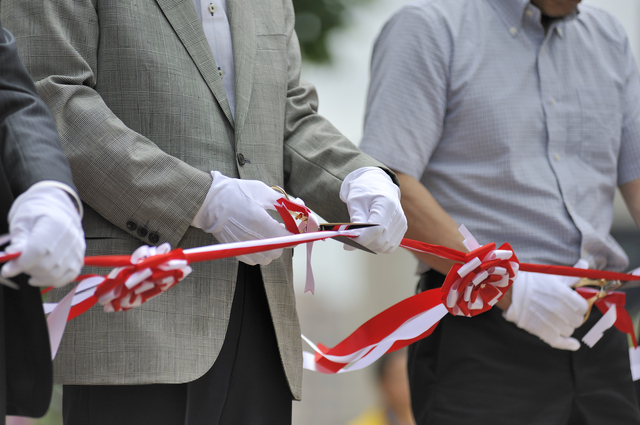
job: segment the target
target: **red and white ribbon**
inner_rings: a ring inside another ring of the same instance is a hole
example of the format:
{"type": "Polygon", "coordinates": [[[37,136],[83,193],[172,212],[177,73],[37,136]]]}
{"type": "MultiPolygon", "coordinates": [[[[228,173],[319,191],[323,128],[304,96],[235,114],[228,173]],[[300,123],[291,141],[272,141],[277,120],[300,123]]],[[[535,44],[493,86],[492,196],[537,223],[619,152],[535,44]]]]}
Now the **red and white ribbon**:
{"type": "Polygon", "coordinates": [[[495,244],[480,246],[463,225],[460,230],[465,238],[465,244],[472,252],[465,253],[439,246],[404,239],[400,245],[413,251],[429,253],[460,262],[455,264],[449,271],[442,288],[428,290],[406,299],[375,316],[333,348],[328,348],[320,344],[313,344],[303,334],[303,338],[313,349],[316,354],[304,353],[304,368],[324,373],[342,373],[360,369],[372,363],[384,354],[404,347],[431,334],[439,322],[448,313],[470,317],[488,310],[506,293],[516,277],[519,268],[517,258],[507,243],[496,250],[495,244]]]}
{"type": "Polygon", "coordinates": [[[116,267],[106,276],[83,276],[79,284],[74,288],[58,303],[44,303],[44,310],[48,317],[52,354],[55,358],[66,323],[86,311],[97,303],[103,304],[105,312],[123,311],[137,306],[171,288],[191,272],[190,263],[214,260],[276,249],[291,247],[300,244],[333,238],[337,236],[356,237],[358,232],[348,231],[321,231],[253,241],[214,245],[183,250],[179,249],[171,250],[167,243],[157,248],[145,246],[138,248],[132,256],[107,256],[85,257],[86,266],[116,267]]]}
{"type": "MultiPolygon", "coordinates": [[[[404,239],[401,246],[414,251],[428,253],[452,260],[458,263],[451,269],[442,288],[429,290],[402,301],[369,320],[343,341],[331,349],[319,344],[310,343],[316,353],[305,353],[305,368],[326,373],[338,373],[360,369],[370,364],[386,352],[394,351],[429,335],[448,310],[451,314],[471,317],[491,308],[510,287],[519,270],[597,279],[640,280],[640,276],[604,271],[520,263],[508,244],[496,249],[495,244],[480,246],[466,229],[462,228],[466,245],[471,252],[465,253],[445,247],[404,239]]],[[[132,256],[102,256],[85,258],[85,265],[117,268],[106,276],[87,276],[58,304],[45,304],[50,329],[52,352],[55,356],[66,322],[82,313],[98,302],[102,302],[106,311],[119,311],[134,307],[172,287],[191,271],[189,264],[293,246],[338,236],[357,237],[357,231],[322,231],[254,241],[215,245],[185,250],[169,250],[168,246],[139,248],[132,256]]],[[[595,344],[597,337],[608,325],[633,334],[633,328],[624,309],[624,294],[612,292],[595,304],[605,315],[584,343],[595,344]]],[[[288,215],[300,207],[283,203],[288,215]]],[[[0,254],[0,262],[14,258],[19,254],[5,255],[0,254]]]]}
{"type": "MultiPolygon", "coordinates": [[[[495,244],[480,246],[467,229],[462,225],[460,231],[465,238],[464,244],[472,252],[464,253],[445,247],[404,239],[400,246],[413,251],[431,254],[458,262],[448,273],[442,288],[428,290],[404,300],[372,318],[332,349],[320,344],[314,344],[304,337],[315,353],[304,353],[304,365],[306,369],[327,373],[342,373],[359,369],[373,362],[385,353],[397,350],[431,334],[447,310],[452,314],[471,317],[488,310],[505,294],[515,279],[519,270],[568,276],[615,280],[640,280],[638,276],[620,273],[560,266],[554,266],[520,263],[508,243],[495,250],[495,244]]],[[[611,292],[594,304],[604,313],[603,317],[582,340],[591,347],[598,341],[604,331],[612,326],[631,335],[635,346],[636,341],[631,320],[624,307],[625,294],[621,292],[611,292]]],[[[578,288],[578,292],[587,299],[592,296],[590,288],[578,288]]],[[[640,353],[632,352],[637,359],[638,376],[640,376],[640,353]]]]}

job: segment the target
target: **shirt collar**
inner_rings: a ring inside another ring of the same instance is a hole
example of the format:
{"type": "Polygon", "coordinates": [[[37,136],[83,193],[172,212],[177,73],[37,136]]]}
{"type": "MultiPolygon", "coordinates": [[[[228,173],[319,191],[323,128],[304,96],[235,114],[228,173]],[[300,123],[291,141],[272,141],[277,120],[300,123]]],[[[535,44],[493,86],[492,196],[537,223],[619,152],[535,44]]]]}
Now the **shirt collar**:
{"type": "MultiPolygon", "coordinates": [[[[491,0],[490,2],[499,17],[503,22],[510,33],[515,36],[520,30],[526,13],[528,12],[534,14],[529,17],[540,21],[541,15],[541,11],[528,0],[491,0]]],[[[562,38],[564,35],[564,29],[565,23],[575,19],[579,12],[577,7],[573,12],[555,24],[557,34],[562,38]]]]}
{"type": "Polygon", "coordinates": [[[499,17],[505,25],[507,29],[513,35],[521,29],[523,16],[525,10],[529,4],[529,0],[490,0],[490,3],[494,8],[499,17]]]}

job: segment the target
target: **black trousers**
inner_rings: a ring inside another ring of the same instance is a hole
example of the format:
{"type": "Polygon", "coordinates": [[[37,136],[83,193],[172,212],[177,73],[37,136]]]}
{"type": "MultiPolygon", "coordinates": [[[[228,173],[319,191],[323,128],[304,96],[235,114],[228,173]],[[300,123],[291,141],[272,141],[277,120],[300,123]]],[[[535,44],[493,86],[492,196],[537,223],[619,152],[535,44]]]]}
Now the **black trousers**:
{"type": "Polygon", "coordinates": [[[166,425],[267,425],[291,424],[292,397],[282,366],[259,266],[250,266],[240,263],[228,330],[219,357],[207,373],[195,381],[183,384],[168,384],[109,386],[95,385],[63,386],[63,416],[65,425],[139,425],[143,424],[166,425]]]}
{"type": "MultiPolygon", "coordinates": [[[[418,425],[497,424],[583,425],[640,424],[640,419],[630,372],[627,337],[614,328],[605,332],[603,338],[592,348],[584,345],[576,352],[554,349],[539,339],[504,319],[501,310],[496,308],[472,318],[446,315],[432,335],[410,346],[408,367],[413,411],[418,425]]],[[[444,276],[432,271],[424,274],[419,285],[424,290],[441,286],[444,276]]],[[[572,335],[579,340],[602,315],[594,308],[587,322],[572,335]]]]}
{"type": "Polygon", "coordinates": [[[18,291],[0,285],[0,423],[8,415],[35,417],[42,417],[49,408],[53,386],[53,378],[49,338],[39,288],[28,285],[26,274],[11,279],[21,287],[18,291]]]}

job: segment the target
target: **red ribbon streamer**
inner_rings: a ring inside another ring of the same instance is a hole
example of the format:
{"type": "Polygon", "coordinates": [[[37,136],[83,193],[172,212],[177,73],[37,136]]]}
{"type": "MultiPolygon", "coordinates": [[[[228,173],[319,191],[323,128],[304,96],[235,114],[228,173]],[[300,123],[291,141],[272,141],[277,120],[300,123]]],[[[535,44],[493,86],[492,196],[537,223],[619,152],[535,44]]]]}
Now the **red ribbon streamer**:
{"type": "MultiPolygon", "coordinates": [[[[380,341],[395,330],[401,325],[413,317],[442,303],[440,289],[432,289],[410,297],[390,307],[367,321],[346,338],[334,347],[330,349],[320,344],[317,345],[325,355],[344,356],[358,351],[380,341]]],[[[335,373],[348,364],[334,362],[316,353],[315,359],[319,371],[325,373],[335,373]]],[[[395,351],[404,347],[431,334],[437,325],[436,324],[414,339],[398,341],[386,352],[395,351]]]]}

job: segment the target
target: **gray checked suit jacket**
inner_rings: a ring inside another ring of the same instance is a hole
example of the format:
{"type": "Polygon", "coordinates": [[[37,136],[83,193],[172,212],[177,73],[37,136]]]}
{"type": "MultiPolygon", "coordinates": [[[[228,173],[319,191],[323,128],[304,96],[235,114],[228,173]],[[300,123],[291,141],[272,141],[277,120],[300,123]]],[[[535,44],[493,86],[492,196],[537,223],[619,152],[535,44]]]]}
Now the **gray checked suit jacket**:
{"type": "MultiPolygon", "coordinates": [[[[290,0],[227,0],[234,53],[236,89],[235,121],[192,0],[1,0],[2,21],[16,36],[20,53],[41,95],[55,116],[65,152],[69,159],[77,188],[86,205],[84,224],[87,240],[87,255],[128,254],[141,244],[170,242],[172,246],[191,247],[216,243],[212,236],[189,226],[211,184],[210,170],[218,170],[227,176],[261,180],[270,185],[281,185],[329,221],[349,220],[345,205],[338,198],[340,183],[348,173],[362,166],[382,166],[361,152],[317,113],[316,89],[300,78],[300,53],[294,27],[294,11],[290,0]]],[[[213,363],[221,347],[226,330],[237,271],[236,259],[196,264],[192,275],[164,294],[136,309],[109,315],[96,308],[69,323],[55,365],[56,381],[68,384],[133,384],[190,382],[202,375],[213,363]]],[[[291,250],[286,250],[282,258],[261,269],[285,371],[294,397],[301,397],[301,342],[292,284],[291,250]]]]}

